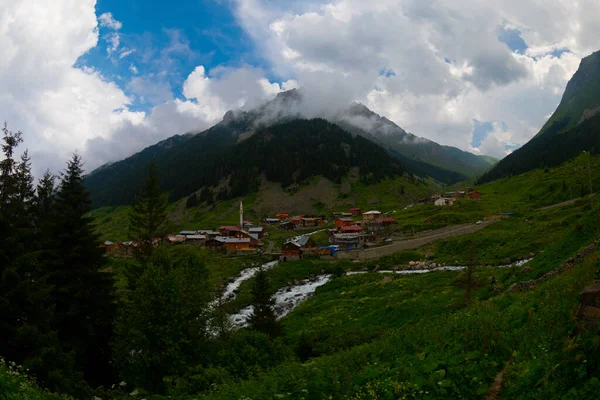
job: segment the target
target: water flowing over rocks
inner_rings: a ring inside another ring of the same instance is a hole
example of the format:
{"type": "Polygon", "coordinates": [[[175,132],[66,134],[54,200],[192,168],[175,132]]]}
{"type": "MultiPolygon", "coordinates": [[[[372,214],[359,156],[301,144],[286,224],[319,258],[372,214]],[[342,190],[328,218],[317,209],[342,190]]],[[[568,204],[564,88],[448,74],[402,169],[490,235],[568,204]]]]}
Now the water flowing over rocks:
{"type": "Polygon", "coordinates": [[[278,261],[271,261],[273,262],[266,263],[261,266],[249,268],[244,270],[236,277],[231,280],[227,285],[222,293],[221,300],[225,302],[235,299],[237,292],[239,288],[243,282],[252,278],[258,273],[260,269],[266,270],[270,269],[274,267],[278,264],[278,261]]]}
{"type": "MultiPolygon", "coordinates": [[[[297,281],[297,284],[279,289],[272,297],[275,302],[274,310],[278,320],[291,312],[294,308],[314,294],[317,288],[327,283],[332,277],[332,275],[320,275],[314,278],[297,281]]],[[[251,305],[241,309],[238,313],[230,315],[230,320],[233,325],[240,326],[247,326],[249,318],[253,311],[253,306],[251,305]]]]}

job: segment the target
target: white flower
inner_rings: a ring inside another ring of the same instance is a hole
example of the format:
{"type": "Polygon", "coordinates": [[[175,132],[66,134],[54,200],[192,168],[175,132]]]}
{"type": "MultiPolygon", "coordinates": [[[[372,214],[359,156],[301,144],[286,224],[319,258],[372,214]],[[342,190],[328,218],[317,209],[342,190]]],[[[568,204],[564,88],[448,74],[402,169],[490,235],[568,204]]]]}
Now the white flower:
{"type": "Polygon", "coordinates": [[[137,389],[133,390],[130,394],[130,396],[136,396],[138,394],[138,390],[137,389]]]}
{"type": "Polygon", "coordinates": [[[124,381],[123,381],[119,383],[119,386],[123,387],[127,385],[128,384],[124,381]]]}

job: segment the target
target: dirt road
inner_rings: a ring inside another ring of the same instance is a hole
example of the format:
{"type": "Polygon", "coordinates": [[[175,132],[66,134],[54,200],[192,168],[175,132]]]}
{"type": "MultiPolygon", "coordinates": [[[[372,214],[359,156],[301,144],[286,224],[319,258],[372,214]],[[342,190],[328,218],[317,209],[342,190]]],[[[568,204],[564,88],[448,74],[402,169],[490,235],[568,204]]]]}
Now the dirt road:
{"type": "Polygon", "coordinates": [[[343,251],[336,253],[336,257],[341,258],[364,259],[371,259],[380,257],[386,255],[405,250],[415,249],[429,243],[453,237],[476,232],[483,229],[487,226],[498,221],[497,219],[485,221],[478,225],[474,223],[450,226],[417,234],[411,238],[403,241],[398,241],[388,245],[364,250],[347,252],[343,251]]]}

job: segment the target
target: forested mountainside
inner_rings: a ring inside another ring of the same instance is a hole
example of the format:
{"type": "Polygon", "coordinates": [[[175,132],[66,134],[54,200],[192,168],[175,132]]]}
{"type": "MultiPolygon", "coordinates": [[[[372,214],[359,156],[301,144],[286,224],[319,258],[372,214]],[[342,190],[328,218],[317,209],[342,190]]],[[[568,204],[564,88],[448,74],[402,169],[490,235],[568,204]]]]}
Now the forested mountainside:
{"type": "Polygon", "coordinates": [[[502,160],[480,178],[479,182],[486,182],[503,177],[522,173],[537,168],[543,168],[557,165],[574,157],[584,151],[596,152],[600,147],[600,138],[598,134],[600,126],[600,50],[582,60],[577,72],[568,83],[559,106],[537,135],[526,144],[502,160]]]}
{"type": "Polygon", "coordinates": [[[340,182],[352,167],[358,167],[361,181],[367,184],[377,182],[387,176],[395,176],[405,173],[405,167],[378,145],[360,136],[353,136],[336,125],[322,119],[295,120],[265,128],[238,144],[230,126],[218,126],[208,133],[192,137],[180,145],[175,144],[166,152],[165,145],[149,148],[131,158],[96,171],[87,178],[86,183],[98,204],[117,204],[132,201],[146,173],[149,161],[154,157],[158,168],[157,174],[163,188],[170,193],[172,199],[183,197],[203,188],[199,197],[204,200],[226,199],[253,192],[258,188],[263,177],[269,181],[279,183],[285,187],[301,183],[314,176],[321,175],[334,182],[340,182]]]}
{"type": "MultiPolygon", "coordinates": [[[[204,132],[173,136],[121,161],[102,166],[86,177],[86,186],[91,190],[94,206],[131,204],[146,173],[150,159],[156,158],[160,181],[163,185],[163,189],[168,191],[173,201],[202,188],[196,184],[207,181],[202,170],[223,160],[224,155],[238,143],[271,126],[283,123],[293,124],[298,120],[303,119],[299,107],[302,95],[296,89],[279,94],[272,100],[254,109],[246,111],[227,112],[222,121],[204,132]]],[[[452,147],[444,146],[408,133],[386,118],[378,115],[363,105],[354,103],[345,112],[326,118],[354,136],[358,135],[381,146],[394,158],[404,165],[407,172],[424,178],[429,177],[446,184],[458,182],[481,173],[492,165],[496,160],[492,158],[474,155],[452,147]]],[[[367,168],[376,168],[373,164],[367,168]]],[[[224,177],[219,173],[219,179],[224,177]]]]}

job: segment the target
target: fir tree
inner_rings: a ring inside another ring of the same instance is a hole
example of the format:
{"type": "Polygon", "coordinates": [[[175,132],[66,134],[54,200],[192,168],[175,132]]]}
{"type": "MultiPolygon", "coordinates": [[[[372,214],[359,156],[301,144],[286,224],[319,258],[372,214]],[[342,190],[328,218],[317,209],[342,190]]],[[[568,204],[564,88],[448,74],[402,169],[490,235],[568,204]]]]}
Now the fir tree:
{"type": "Polygon", "coordinates": [[[253,329],[264,333],[273,338],[279,335],[279,327],[277,323],[274,308],[275,303],[270,294],[267,273],[262,268],[256,276],[254,286],[252,290],[252,294],[253,298],[252,302],[254,309],[249,318],[249,324],[253,329]]]}
{"type": "MultiPolygon", "coordinates": [[[[95,231],[89,214],[91,210],[89,195],[83,185],[83,173],[81,157],[75,154],[67,164],[67,169],[62,175],[53,208],[53,220],[51,232],[51,267],[50,281],[54,287],[52,294],[55,310],[55,318],[53,324],[59,333],[60,342],[63,348],[73,359],[78,370],[82,371],[87,381],[94,385],[107,384],[114,381],[110,364],[111,360],[109,345],[112,339],[112,326],[115,307],[112,274],[102,271],[105,267],[104,251],[98,247],[99,238],[95,231]]],[[[49,182],[45,182],[44,186],[49,189],[49,182]]]]}
{"type": "Polygon", "coordinates": [[[116,324],[115,358],[122,378],[136,386],[155,392],[165,392],[165,377],[181,377],[189,368],[208,363],[211,359],[207,356],[211,313],[210,303],[211,295],[207,281],[208,273],[202,261],[195,255],[188,253],[180,263],[173,263],[165,249],[158,249],[153,254],[135,289],[121,312],[116,324]]]}
{"type": "Polygon", "coordinates": [[[166,210],[168,203],[168,199],[166,195],[160,191],[157,178],[155,160],[151,161],[148,177],[145,184],[140,193],[129,217],[130,227],[130,233],[133,238],[141,242],[138,248],[138,257],[144,267],[147,262],[153,250],[152,240],[159,234],[161,229],[167,220],[167,214],[166,210]]]}

